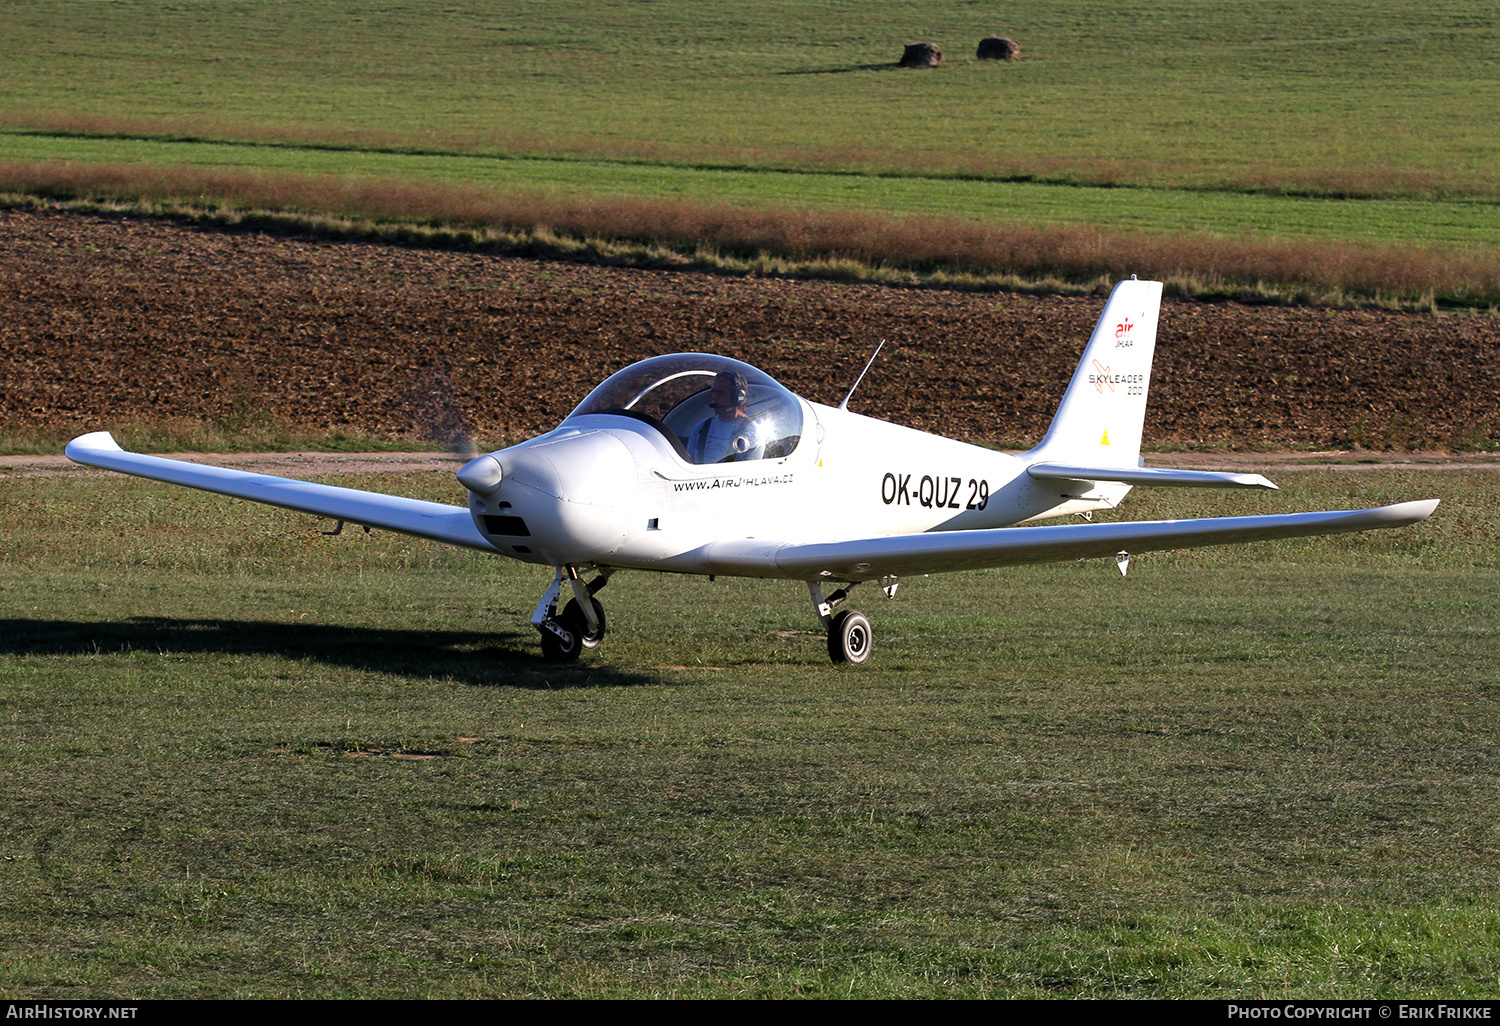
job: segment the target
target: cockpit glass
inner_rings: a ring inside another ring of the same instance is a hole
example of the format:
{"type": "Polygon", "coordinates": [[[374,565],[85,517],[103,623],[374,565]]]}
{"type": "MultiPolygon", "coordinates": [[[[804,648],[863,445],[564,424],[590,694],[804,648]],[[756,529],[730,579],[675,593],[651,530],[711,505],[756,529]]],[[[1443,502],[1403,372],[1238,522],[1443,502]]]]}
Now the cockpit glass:
{"type": "Polygon", "coordinates": [[[801,440],[803,421],[801,404],[796,396],[762,371],[740,361],[704,354],[674,354],[645,360],[617,372],[594,389],[567,419],[590,414],[613,414],[648,423],[666,436],[683,459],[699,464],[781,458],[790,454],[801,440]]]}

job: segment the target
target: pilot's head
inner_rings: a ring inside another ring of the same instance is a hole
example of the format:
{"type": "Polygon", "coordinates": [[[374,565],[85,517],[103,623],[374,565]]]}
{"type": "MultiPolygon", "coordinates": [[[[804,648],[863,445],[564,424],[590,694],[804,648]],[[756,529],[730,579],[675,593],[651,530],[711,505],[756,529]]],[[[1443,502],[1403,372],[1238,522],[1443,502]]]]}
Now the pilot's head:
{"type": "Polygon", "coordinates": [[[747,381],[742,375],[729,371],[721,371],[715,376],[711,390],[710,407],[719,412],[720,417],[727,420],[735,416],[743,416],[749,398],[747,381]]]}

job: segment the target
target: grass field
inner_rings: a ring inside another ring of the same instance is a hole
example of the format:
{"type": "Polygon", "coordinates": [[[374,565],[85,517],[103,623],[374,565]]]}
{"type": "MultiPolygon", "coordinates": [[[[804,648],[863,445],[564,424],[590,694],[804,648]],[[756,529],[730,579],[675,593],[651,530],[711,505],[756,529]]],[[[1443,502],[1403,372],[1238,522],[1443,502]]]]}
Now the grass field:
{"type": "Polygon", "coordinates": [[[1500,83],[1491,59],[1500,34],[1486,6],[1467,0],[1422,5],[1406,0],[1264,5],[1156,0],[1146,5],[1024,3],[985,8],[955,0],[912,8],[855,1],[785,0],[743,7],[715,1],[674,8],[628,2],[343,4],[294,0],[180,5],[148,0],[115,3],[63,2],[13,12],[1,80],[13,121],[60,115],[157,120],[182,132],[204,125],[256,133],[384,140],[395,145],[542,152],[577,150],[742,163],[905,164],[986,172],[1032,163],[1077,175],[1118,166],[1130,177],[1211,185],[1261,175],[1276,189],[1304,174],[1368,173],[1495,189],[1496,126],[1481,114],[1494,108],[1500,83]],[[906,73],[893,66],[904,42],[938,41],[952,62],[937,73],[906,73]],[[1004,65],[972,59],[977,39],[993,31],[1020,39],[1025,59],[1004,65]]]}
{"type": "MultiPolygon", "coordinates": [[[[991,225],[1082,225],[1112,231],[1261,240],[1393,245],[1494,267],[1500,131],[1492,117],[1500,81],[1491,58],[1499,33],[1487,9],[1471,0],[1420,6],[1405,0],[1276,6],[1162,1],[1136,6],[1018,4],[994,10],[957,2],[912,7],[800,0],[733,7],[714,2],[667,10],[641,3],[343,5],[295,2],[169,4],[125,0],[115,3],[57,3],[16,11],[0,47],[1,163],[65,161],[211,170],[228,166],[614,199],[622,197],[963,219],[991,225]],[[936,40],[951,60],[940,70],[896,69],[902,43],[936,40]],[[1015,36],[1024,46],[1021,62],[977,62],[972,48],[989,31],[1015,36]]],[[[1464,303],[1494,303],[1500,286],[1449,288],[1414,287],[1464,303]]],[[[1257,267],[1270,286],[1290,286],[1284,262],[1267,256],[1257,267]]],[[[179,198],[214,201],[211,182],[179,198]]],[[[1302,258],[1307,269],[1330,262],[1322,252],[1302,258]]]]}
{"type": "MultiPolygon", "coordinates": [[[[1500,989],[1495,736],[1499,479],[1492,472],[1286,472],[1279,495],[1135,494],[1131,517],[1354,506],[1431,495],[1446,500],[1432,521],[1403,531],[1145,557],[1122,579],[1109,561],[908,581],[896,600],[863,596],[878,636],[875,661],[860,672],[830,668],[799,586],[622,574],[605,595],[614,631],[598,657],[567,668],[542,663],[525,618],[546,580],[537,572],[380,533],[320,537],[318,521],[205,495],[116,478],[10,479],[0,497],[0,713],[5,719],[0,992],[9,997],[636,995],[775,996],[1495,996],[1500,989]]],[[[341,481],[451,500],[452,480],[440,475],[341,481]]]]}

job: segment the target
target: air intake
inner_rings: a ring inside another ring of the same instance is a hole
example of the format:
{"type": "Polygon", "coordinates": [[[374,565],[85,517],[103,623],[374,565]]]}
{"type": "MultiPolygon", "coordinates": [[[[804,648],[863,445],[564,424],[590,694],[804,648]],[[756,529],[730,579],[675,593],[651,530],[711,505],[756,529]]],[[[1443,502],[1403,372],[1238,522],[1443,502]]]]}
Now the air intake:
{"type": "Polygon", "coordinates": [[[523,518],[514,516],[484,515],[483,519],[486,532],[491,535],[514,537],[529,537],[530,533],[523,518]]]}

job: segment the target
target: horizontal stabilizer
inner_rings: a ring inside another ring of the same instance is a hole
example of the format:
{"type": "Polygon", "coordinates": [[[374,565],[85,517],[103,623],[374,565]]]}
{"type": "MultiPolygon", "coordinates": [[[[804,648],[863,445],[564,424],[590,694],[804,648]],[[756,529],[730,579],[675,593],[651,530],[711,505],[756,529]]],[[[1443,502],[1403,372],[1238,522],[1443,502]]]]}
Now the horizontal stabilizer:
{"type": "Polygon", "coordinates": [[[1158,521],[1106,523],[937,532],[822,543],[786,544],[750,539],[713,543],[703,554],[717,573],[810,580],[864,581],[878,578],[1100,557],[1265,540],[1342,533],[1406,526],[1428,518],[1439,500],[1422,500],[1363,510],[1158,521]]]}
{"type": "Polygon", "coordinates": [[[273,505],[323,517],[400,532],[437,541],[492,552],[496,550],[479,532],[468,509],[464,507],[252,473],[123,451],[108,432],[96,432],[77,437],[65,447],[68,458],[80,464],[273,505]]]}
{"type": "Polygon", "coordinates": [[[1104,481],[1146,486],[1170,486],[1216,488],[1258,488],[1278,490],[1278,486],[1259,474],[1139,467],[1135,468],[1071,466],[1052,463],[1039,463],[1026,468],[1028,475],[1037,480],[1062,481],[1104,481]]]}

